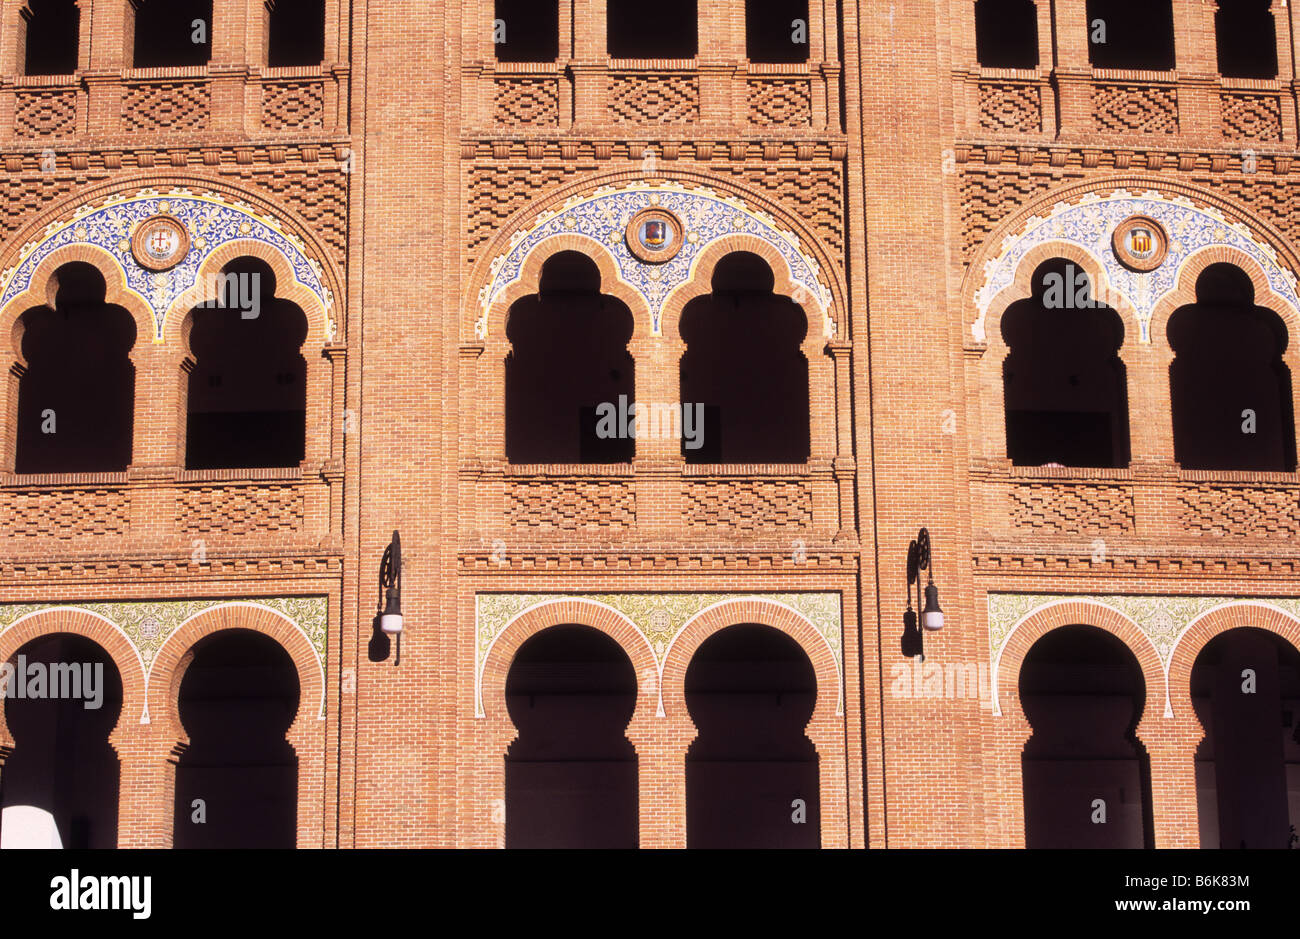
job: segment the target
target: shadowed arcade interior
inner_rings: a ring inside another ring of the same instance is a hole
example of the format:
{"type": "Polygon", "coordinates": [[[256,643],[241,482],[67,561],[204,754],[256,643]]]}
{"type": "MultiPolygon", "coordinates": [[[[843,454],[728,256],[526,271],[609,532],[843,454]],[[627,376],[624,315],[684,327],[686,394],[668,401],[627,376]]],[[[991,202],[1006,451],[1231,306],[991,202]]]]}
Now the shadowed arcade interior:
{"type": "Polygon", "coordinates": [[[1039,58],[1037,9],[1033,0],[977,0],[975,7],[975,35],[977,60],[982,68],[1009,68],[1032,69],[1038,66],[1039,58]]]}
{"type": "Polygon", "coordinates": [[[1086,0],[1087,25],[1088,39],[1089,61],[1095,68],[1167,71],[1175,68],[1174,20],[1171,0],[1086,0]]]}
{"type": "Polygon", "coordinates": [[[1096,626],[1075,625],[1055,629],[1040,638],[1027,653],[1019,675],[1019,693],[1024,713],[1033,729],[1022,755],[1026,847],[1032,848],[1139,848],[1153,845],[1149,759],[1135,732],[1145,704],[1145,684],[1138,660],[1121,640],[1096,626]]]}
{"type": "Polygon", "coordinates": [[[325,0],[276,0],[268,15],[267,63],[269,67],[298,67],[319,65],[324,60],[325,32],[325,0]]]}
{"type": "Polygon", "coordinates": [[[128,10],[134,10],[134,57],[133,64],[135,68],[152,68],[206,65],[211,58],[213,22],[212,12],[213,0],[141,0],[126,4],[128,10]],[[194,25],[196,21],[201,21],[201,26],[194,25]]]}
{"type": "Polygon", "coordinates": [[[494,49],[497,62],[554,62],[559,55],[559,11],[558,0],[494,0],[494,49]]]}
{"type": "Polygon", "coordinates": [[[756,63],[794,63],[807,62],[809,55],[809,0],[745,0],[746,54],[749,61],[756,63]]]}
{"type": "Polygon", "coordinates": [[[610,57],[616,59],[688,59],[696,57],[698,49],[698,24],[696,0],[661,0],[655,3],[647,3],[642,0],[607,0],[607,50],[610,57]]]}
{"type": "MultiPolygon", "coordinates": [[[[0,844],[4,847],[51,847],[104,849],[117,847],[120,763],[108,739],[122,712],[123,692],[120,675],[109,654],[95,642],[78,635],[61,633],[44,636],[24,645],[9,661],[15,666],[26,663],[23,695],[4,698],[5,717],[15,745],[0,774],[0,797],[4,806],[0,822],[0,844]],[[33,667],[38,664],[43,672],[41,695],[51,695],[56,665],[63,697],[37,697],[33,667]],[[86,708],[98,698],[99,706],[86,708]]],[[[21,680],[14,675],[16,689],[21,680]]]]}
{"type": "Polygon", "coordinates": [[[818,690],[814,668],[799,643],[775,628],[753,624],[731,626],[709,637],[696,651],[685,677],[686,705],[698,732],[686,755],[687,846],[694,848],[816,848],[820,842],[820,799],[817,749],[804,733],[815,707],[818,690]],[[803,805],[803,821],[798,821],[800,800],[803,805]]]}
{"type": "Polygon", "coordinates": [[[1226,77],[1261,79],[1276,78],[1278,69],[1276,23],[1270,8],[1271,0],[1219,0],[1214,20],[1217,43],[1217,59],[1219,72],[1226,77]]]}
{"type": "Polygon", "coordinates": [[[180,848],[293,848],[297,840],[298,757],[285,735],[301,706],[298,673],[290,655],[274,640],[253,630],[235,629],[209,635],[195,644],[179,690],[179,717],[190,739],[176,767],[174,846],[180,848]]]}
{"type": "Polygon", "coordinates": [[[26,27],[23,32],[24,48],[24,75],[63,75],[75,73],[78,64],[80,13],[76,0],[29,0],[28,8],[21,13],[26,27]]]}
{"type": "Polygon", "coordinates": [[[528,639],[517,651],[506,679],[506,707],[518,734],[505,754],[505,847],[510,848],[635,848],[639,841],[637,755],[624,733],[636,705],[637,682],[633,665],[617,642],[597,629],[576,625],[562,625],[549,628],[528,639]]]}

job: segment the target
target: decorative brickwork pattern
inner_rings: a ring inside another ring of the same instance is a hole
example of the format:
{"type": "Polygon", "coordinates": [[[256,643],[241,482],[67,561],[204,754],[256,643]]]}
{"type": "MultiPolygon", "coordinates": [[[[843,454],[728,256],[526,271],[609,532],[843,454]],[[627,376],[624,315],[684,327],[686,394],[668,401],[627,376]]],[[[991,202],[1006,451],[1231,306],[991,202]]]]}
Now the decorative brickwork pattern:
{"type": "Polygon", "coordinates": [[[484,243],[500,230],[505,221],[520,207],[520,193],[531,193],[536,197],[580,171],[595,167],[563,166],[543,166],[491,165],[470,167],[468,189],[469,190],[466,250],[468,263],[473,263],[484,243]]]}
{"type": "Polygon", "coordinates": [[[971,167],[964,170],[961,177],[962,233],[961,247],[966,258],[986,241],[996,227],[1008,217],[1053,187],[1060,184],[1063,180],[1048,173],[1019,170],[1001,171],[992,168],[971,167]]]}
{"type": "Polygon", "coordinates": [[[15,101],[15,115],[14,132],[16,136],[24,138],[41,138],[71,136],[76,132],[76,92],[72,89],[56,89],[52,90],[18,92],[15,101]]]}
{"type": "Polygon", "coordinates": [[[0,226],[7,235],[11,235],[33,222],[33,217],[54,202],[63,199],[78,187],[71,179],[57,177],[53,174],[33,173],[32,174],[0,176],[0,226]]]}
{"type": "Polygon", "coordinates": [[[126,491],[119,489],[67,489],[56,492],[41,490],[4,492],[0,499],[0,538],[50,538],[66,540],[78,537],[124,535],[129,527],[129,499],[126,491]]]}
{"type": "Polygon", "coordinates": [[[589,480],[528,480],[511,482],[507,488],[506,513],[510,526],[538,531],[554,530],[563,531],[591,530],[620,531],[633,527],[636,519],[635,493],[630,484],[621,481],[589,480]]]}
{"type": "Polygon", "coordinates": [[[324,102],[324,84],[320,81],[288,81],[284,82],[267,82],[263,87],[262,127],[272,131],[295,130],[317,130],[323,128],[324,102]]]}
{"type": "Polygon", "coordinates": [[[1279,98],[1273,95],[1265,95],[1234,93],[1221,93],[1220,99],[1223,136],[1233,139],[1243,139],[1263,141],[1279,141],[1282,136],[1281,109],[1279,98]]]}
{"type": "Polygon", "coordinates": [[[1207,486],[1186,491],[1180,495],[1180,526],[1190,533],[1203,536],[1273,537],[1293,538],[1300,534],[1300,489],[1268,489],[1219,486],[1207,486]]]}
{"type": "Polygon", "coordinates": [[[1093,113],[1096,126],[1099,130],[1114,132],[1135,132],[1159,134],[1177,134],[1179,129],[1176,91],[1171,88],[1142,85],[1097,85],[1093,91],[1093,113]]]}
{"type": "Polygon", "coordinates": [[[747,83],[747,101],[749,122],[761,126],[779,126],[794,127],[807,126],[812,122],[810,81],[800,79],[750,79],[747,83]]]}
{"type": "Polygon", "coordinates": [[[260,173],[250,178],[307,221],[328,245],[336,262],[343,266],[347,248],[347,175],[337,170],[301,169],[278,169],[269,173],[260,173]]]}
{"type": "Polygon", "coordinates": [[[194,131],[207,129],[210,106],[210,94],[206,84],[190,82],[167,82],[163,83],[128,84],[123,95],[122,114],[124,129],[128,131],[194,131]]]}
{"type": "Polygon", "coordinates": [[[1069,534],[1094,534],[1132,531],[1134,524],[1134,505],[1131,491],[1124,487],[1069,485],[1029,484],[1015,487],[1011,492],[1012,509],[1011,518],[1016,527],[1038,532],[1069,534]]]}
{"type": "Polygon", "coordinates": [[[610,94],[610,119],[616,123],[666,123],[695,122],[699,116],[699,81],[693,76],[669,74],[638,74],[611,77],[610,94]]]}
{"type": "Polygon", "coordinates": [[[712,480],[692,480],[686,491],[686,517],[691,524],[711,528],[721,528],[739,531],[808,526],[812,519],[812,498],[809,486],[797,481],[747,480],[712,480]]]}
{"type": "Polygon", "coordinates": [[[559,121],[559,91],[558,78],[499,78],[495,80],[494,119],[496,123],[523,126],[557,126],[559,121]]]}
{"type": "Polygon", "coordinates": [[[1236,200],[1250,212],[1254,213],[1276,228],[1294,244],[1300,244],[1300,199],[1295,185],[1289,179],[1274,179],[1260,175],[1210,176],[1198,178],[1194,182],[1236,200]]]}
{"type": "Polygon", "coordinates": [[[1040,132],[1042,123],[1040,89],[1031,85],[1003,83],[982,83],[979,88],[980,127],[990,130],[1029,133],[1040,132]]]}
{"type": "Polygon", "coordinates": [[[184,490],[178,502],[178,525],[186,534],[215,534],[238,535],[267,532],[292,532],[302,530],[304,510],[302,491],[296,486],[206,486],[184,490]]]}
{"type": "Polygon", "coordinates": [[[844,203],[843,172],[840,165],[799,167],[751,166],[728,166],[727,171],[746,187],[763,193],[777,203],[793,211],[813,226],[819,238],[841,263],[844,249],[844,220],[842,208],[844,203]]]}

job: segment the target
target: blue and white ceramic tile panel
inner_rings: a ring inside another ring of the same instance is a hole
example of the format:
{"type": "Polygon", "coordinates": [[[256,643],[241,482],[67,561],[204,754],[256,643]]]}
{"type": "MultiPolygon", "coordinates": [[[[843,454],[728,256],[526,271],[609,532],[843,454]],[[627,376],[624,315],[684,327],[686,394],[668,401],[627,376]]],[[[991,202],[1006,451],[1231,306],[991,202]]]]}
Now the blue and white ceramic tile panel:
{"type": "Polygon", "coordinates": [[[727,235],[746,234],[758,237],[776,249],[788,265],[797,292],[807,292],[801,301],[812,320],[819,313],[828,339],[834,335],[830,290],[821,283],[819,265],[805,253],[797,236],[780,228],[771,216],[749,208],[739,200],[702,188],[687,188],[670,184],[655,186],[640,184],[622,190],[606,187],[568,201],[560,210],[543,212],[529,229],[516,232],[507,251],[492,261],[488,281],[480,293],[480,317],[475,330],[479,339],[487,335],[487,312],[504,290],[519,280],[524,263],[533,250],[547,239],[566,234],[581,234],[603,245],[615,260],[620,278],[644,298],[651,315],[652,334],[660,334],[661,312],[670,293],[692,279],[696,261],[709,245],[727,235]],[[625,243],[625,231],[634,213],[654,205],[676,214],[684,226],[684,243],[678,255],[664,263],[645,263],[634,256],[625,243]]]}
{"type": "Polygon", "coordinates": [[[976,342],[985,342],[987,313],[997,294],[1013,283],[1022,260],[1031,250],[1046,243],[1067,243],[1085,250],[1105,273],[1111,288],[1132,304],[1138,322],[1140,343],[1148,343],[1151,315],[1163,297],[1174,289],[1184,264],[1199,252],[1222,244],[1241,251],[1260,265],[1273,291],[1300,310],[1296,275],[1280,263],[1275,249],[1255,239],[1245,224],[1228,221],[1216,208],[1196,206],[1190,200],[1149,191],[1138,195],[1120,189],[1106,197],[1091,192],[1075,204],[1058,203],[1047,217],[1030,217],[1021,233],[1006,238],[999,256],[985,264],[985,281],[974,297],[979,316],[970,329],[976,342]],[[1162,223],[1169,235],[1169,253],[1162,266],[1150,273],[1137,273],[1121,265],[1110,247],[1114,228],[1132,215],[1146,215],[1162,223]]]}
{"type": "Polygon", "coordinates": [[[140,296],[151,309],[155,324],[154,341],[162,341],[166,313],[173,302],[196,282],[201,266],[211,253],[231,241],[256,241],[268,245],[287,258],[296,280],[317,296],[328,319],[333,307],[333,296],[325,284],[321,263],[308,255],[304,243],[273,218],[260,214],[250,206],[208,193],[177,189],[164,193],[146,188],[131,194],[116,194],[98,204],[79,207],[70,219],[52,223],[39,238],[23,246],[17,265],[0,273],[0,310],[29,287],[37,267],[55,250],[69,245],[90,244],[107,250],[123,273],[127,287],[140,296]],[[159,274],[142,268],[132,255],[131,236],[141,222],[159,213],[179,220],[189,232],[192,246],[178,266],[159,274]]]}

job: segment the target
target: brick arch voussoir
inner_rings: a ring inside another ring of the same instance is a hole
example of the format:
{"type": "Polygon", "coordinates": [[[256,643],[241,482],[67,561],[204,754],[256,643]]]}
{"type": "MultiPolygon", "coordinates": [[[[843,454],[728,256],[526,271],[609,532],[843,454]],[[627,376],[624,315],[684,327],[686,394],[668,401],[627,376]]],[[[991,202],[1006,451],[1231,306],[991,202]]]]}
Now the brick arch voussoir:
{"type": "Polygon", "coordinates": [[[690,720],[685,699],[685,676],[696,651],[711,636],[733,625],[756,624],[778,629],[796,641],[812,664],[817,684],[816,704],[809,722],[810,728],[827,726],[834,723],[840,683],[839,671],[834,657],[825,640],[807,619],[783,604],[751,599],[725,602],[701,613],[688,622],[674,640],[668,652],[663,671],[663,697],[665,714],[670,718],[690,720]]]}
{"type": "MultiPolygon", "coordinates": [[[[120,732],[140,720],[146,709],[146,677],[135,647],[118,627],[101,617],[84,610],[73,608],[54,608],[29,615],[0,634],[0,661],[12,662],[22,648],[34,640],[61,633],[77,635],[92,641],[107,653],[117,670],[123,691],[122,707],[117,721],[108,738],[114,743],[120,732]]],[[[13,746],[13,740],[6,722],[4,708],[0,705],[0,745],[13,746]]]]}

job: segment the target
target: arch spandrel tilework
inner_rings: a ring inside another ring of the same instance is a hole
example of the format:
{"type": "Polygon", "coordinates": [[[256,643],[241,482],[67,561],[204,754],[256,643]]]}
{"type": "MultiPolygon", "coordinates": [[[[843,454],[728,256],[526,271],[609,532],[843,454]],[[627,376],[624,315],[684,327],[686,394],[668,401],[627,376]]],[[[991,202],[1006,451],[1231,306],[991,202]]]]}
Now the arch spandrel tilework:
{"type": "MultiPolygon", "coordinates": [[[[181,295],[195,286],[205,260],[224,245],[237,241],[252,241],[267,245],[287,259],[296,281],[315,296],[327,321],[326,332],[331,332],[334,301],[320,262],[309,255],[305,244],[276,219],[245,204],[213,193],[177,187],[164,193],[150,188],[116,195],[77,208],[69,218],[51,223],[40,236],[21,247],[16,265],[0,273],[0,311],[32,286],[32,279],[41,263],[58,249],[91,244],[106,251],[124,275],[126,288],[137,295],[151,310],[155,325],[153,341],[162,342],[169,309],[181,295]],[[141,266],[132,254],[131,238],[140,223],[155,215],[171,216],[184,225],[190,237],[190,249],[178,266],[156,273],[141,266]]],[[[333,338],[328,335],[319,338],[323,342],[333,338]]],[[[285,284],[278,289],[283,296],[285,284]]]]}
{"type": "Polygon", "coordinates": [[[986,340],[986,321],[997,297],[1012,284],[1025,257],[1037,247],[1055,242],[1076,246],[1091,256],[1105,273],[1110,289],[1131,303],[1137,318],[1140,342],[1150,342],[1150,320],[1160,300],[1177,289],[1179,274],[1193,256],[1208,248],[1223,247],[1237,250],[1259,264],[1273,292],[1300,311],[1296,274],[1281,263],[1275,249],[1257,238],[1245,224],[1228,220],[1218,209],[1193,203],[1190,199],[1149,191],[1137,195],[1122,189],[1106,196],[1088,192],[1075,203],[1058,202],[1047,216],[1032,216],[1018,233],[1005,239],[998,255],[985,264],[983,284],[973,297],[979,315],[971,327],[972,338],[981,343],[986,340]],[[1160,267],[1151,273],[1140,273],[1123,266],[1112,251],[1111,238],[1115,227],[1133,215],[1146,215],[1162,223],[1169,235],[1169,253],[1160,267]]]}
{"type": "Polygon", "coordinates": [[[1001,659],[1009,640],[1019,627],[1035,615],[1057,604],[1084,602],[1114,610],[1132,622],[1151,642],[1164,673],[1165,718],[1174,717],[1169,685],[1170,668],[1175,651],[1183,637],[1199,619],[1214,610],[1236,607],[1262,607],[1278,611],[1300,623],[1300,598],[1258,598],[1236,597],[1123,595],[1051,595],[992,593],[987,596],[993,715],[1001,716],[1001,707],[998,698],[1001,659]]]}
{"type": "MultiPolygon", "coordinates": [[[[280,615],[306,637],[316,654],[323,685],[328,631],[328,596],[304,596],[241,599],[177,600],[43,604],[0,604],[0,636],[29,616],[59,609],[74,609],[86,611],[102,619],[126,636],[136,654],[144,677],[146,693],[145,710],[140,716],[140,724],[149,723],[149,682],[155,658],[166,642],[181,626],[199,614],[219,608],[245,606],[269,609],[280,615]]],[[[325,719],[323,693],[319,706],[319,719],[325,719]]]]}
{"type": "MultiPolygon", "coordinates": [[[[810,623],[826,644],[834,660],[838,679],[836,714],[843,715],[844,699],[842,633],[842,597],[836,592],[814,593],[746,594],[710,593],[640,593],[563,595],[549,594],[477,594],[476,599],[475,689],[475,713],[477,717],[486,716],[482,698],[483,670],[494,644],[510,624],[537,606],[564,600],[577,600],[609,607],[628,620],[645,639],[653,653],[662,690],[663,668],[673,641],[694,618],[711,607],[733,601],[758,601],[776,604],[791,610],[810,623]]],[[[663,714],[661,698],[658,713],[663,714]]]]}
{"type": "Polygon", "coordinates": [[[822,270],[804,249],[797,236],[781,228],[770,215],[747,207],[741,200],[703,188],[691,188],[667,183],[655,186],[641,184],[622,189],[604,187],[590,194],[574,197],[557,210],[542,212],[529,228],[516,232],[507,251],[491,261],[488,280],[479,293],[479,319],[474,330],[478,339],[487,337],[490,307],[521,275],[526,259],[539,245],[556,236],[583,235],[606,249],[614,259],[621,280],[641,295],[651,313],[651,333],[659,335],[663,308],[673,291],[692,281],[701,253],[716,241],[730,235],[748,234],[774,247],[788,267],[799,301],[814,321],[820,317],[826,337],[832,339],[837,330],[830,289],[822,283],[822,270]],[[625,231],[634,214],[652,206],[673,212],[684,224],[684,243],[679,253],[666,263],[645,263],[634,256],[625,243],[625,231]]]}

